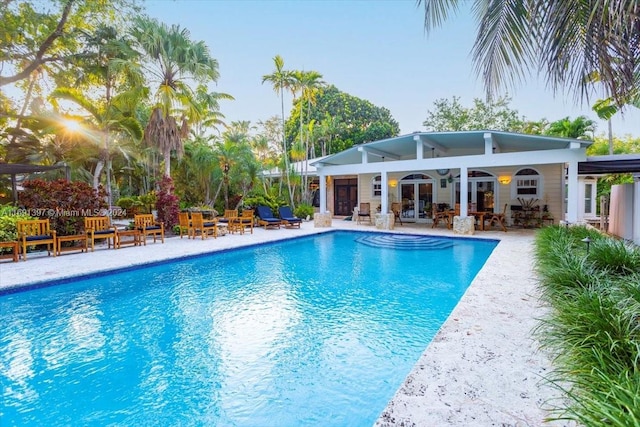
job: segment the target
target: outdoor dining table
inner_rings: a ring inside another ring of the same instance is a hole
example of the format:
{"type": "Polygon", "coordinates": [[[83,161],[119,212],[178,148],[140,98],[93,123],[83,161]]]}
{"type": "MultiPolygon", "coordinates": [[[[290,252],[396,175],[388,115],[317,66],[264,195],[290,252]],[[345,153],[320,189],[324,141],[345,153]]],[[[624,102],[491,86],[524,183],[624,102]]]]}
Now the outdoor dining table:
{"type": "Polygon", "coordinates": [[[485,217],[488,213],[490,216],[493,212],[477,211],[472,211],[468,214],[477,218],[475,219],[479,222],[480,226],[480,230],[483,231],[485,230],[485,217]]]}
{"type": "MultiPolygon", "coordinates": [[[[480,224],[480,230],[483,231],[485,230],[484,221],[485,223],[485,216],[492,214],[491,212],[477,211],[468,211],[468,215],[476,217],[480,224]]],[[[449,210],[447,213],[448,217],[448,221],[447,226],[450,230],[453,226],[453,217],[460,214],[453,210],[449,210]]]]}

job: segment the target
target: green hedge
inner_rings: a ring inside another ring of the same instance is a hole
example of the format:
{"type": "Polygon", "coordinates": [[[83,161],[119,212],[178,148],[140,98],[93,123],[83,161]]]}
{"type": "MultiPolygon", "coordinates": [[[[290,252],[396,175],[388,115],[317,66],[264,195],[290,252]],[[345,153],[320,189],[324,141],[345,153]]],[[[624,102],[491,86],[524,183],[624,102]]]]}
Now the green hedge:
{"type": "Polygon", "coordinates": [[[594,230],[583,227],[566,227],[553,226],[541,229],[536,238],[536,266],[540,279],[543,300],[551,309],[549,315],[543,319],[537,332],[542,344],[554,357],[554,367],[549,379],[562,390],[566,397],[566,406],[555,408],[554,419],[572,420],[586,426],[640,426],[640,248],[627,242],[603,235],[594,230]]]}

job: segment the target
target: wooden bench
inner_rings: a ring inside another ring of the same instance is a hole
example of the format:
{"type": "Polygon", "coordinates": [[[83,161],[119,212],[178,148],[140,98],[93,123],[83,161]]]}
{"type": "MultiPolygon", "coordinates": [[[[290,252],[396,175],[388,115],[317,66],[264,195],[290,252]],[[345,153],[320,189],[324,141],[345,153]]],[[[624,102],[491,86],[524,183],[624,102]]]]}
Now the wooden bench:
{"type": "Polygon", "coordinates": [[[48,255],[51,255],[52,251],[54,256],[56,256],[56,250],[57,238],[55,230],[51,230],[49,219],[37,220],[29,220],[17,221],[16,226],[18,234],[19,244],[19,251],[22,255],[22,259],[26,261],[27,257],[27,247],[46,244],[48,255]]]}

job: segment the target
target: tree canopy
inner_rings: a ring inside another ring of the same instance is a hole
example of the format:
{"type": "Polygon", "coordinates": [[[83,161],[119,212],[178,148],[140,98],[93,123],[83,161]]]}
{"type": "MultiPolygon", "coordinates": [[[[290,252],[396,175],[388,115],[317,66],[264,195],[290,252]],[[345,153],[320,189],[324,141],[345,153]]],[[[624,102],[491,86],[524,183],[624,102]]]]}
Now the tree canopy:
{"type": "MultiPolygon", "coordinates": [[[[335,153],[351,147],[358,144],[396,136],[400,133],[399,126],[388,109],[376,106],[370,102],[341,91],[332,84],[319,90],[315,96],[315,103],[308,119],[315,122],[316,126],[320,126],[326,121],[332,120],[332,128],[335,133],[332,137],[331,147],[327,154],[335,153]]],[[[303,102],[300,97],[295,102],[290,116],[286,124],[286,132],[287,140],[292,141],[298,137],[299,129],[299,103],[303,102]]],[[[315,150],[316,155],[321,155],[321,150],[318,145],[315,150]]]]}
{"type": "MultiPolygon", "coordinates": [[[[531,70],[539,69],[553,91],[570,91],[577,99],[586,100],[595,93],[603,92],[605,98],[610,98],[619,108],[631,104],[640,97],[640,4],[635,0],[590,0],[584,1],[566,0],[495,1],[483,0],[474,0],[472,8],[478,23],[477,34],[472,53],[477,73],[481,75],[489,97],[493,97],[499,90],[519,83],[531,75],[531,70]]],[[[418,0],[418,4],[423,4],[425,15],[424,26],[428,32],[440,25],[465,2],[457,0],[418,0]]]]}
{"type": "Polygon", "coordinates": [[[423,123],[427,131],[458,131],[481,130],[491,130],[521,132],[524,127],[525,121],[524,117],[519,115],[518,111],[509,108],[510,98],[504,97],[492,102],[484,102],[476,97],[473,101],[473,106],[469,108],[462,105],[459,97],[454,96],[451,100],[442,98],[435,101],[433,109],[427,111],[427,118],[423,123]]]}

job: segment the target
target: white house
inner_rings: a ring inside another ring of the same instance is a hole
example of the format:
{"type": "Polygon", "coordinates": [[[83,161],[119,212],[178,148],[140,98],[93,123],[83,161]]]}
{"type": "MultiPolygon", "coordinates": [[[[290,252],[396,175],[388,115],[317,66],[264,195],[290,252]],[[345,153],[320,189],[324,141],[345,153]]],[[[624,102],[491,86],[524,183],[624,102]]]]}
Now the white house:
{"type": "Polygon", "coordinates": [[[578,164],[587,160],[586,149],[593,142],[585,140],[495,131],[466,131],[462,132],[419,132],[355,146],[339,153],[311,162],[319,178],[320,200],[320,214],[349,215],[360,202],[367,202],[382,215],[393,216],[390,212],[391,203],[401,203],[403,221],[430,222],[432,204],[460,205],[459,218],[466,219],[469,211],[500,212],[506,208],[508,218],[518,217],[512,213],[523,205],[534,205],[556,221],[563,219],[571,223],[577,222],[585,204],[584,191],[579,192],[578,175],[578,164]]]}

